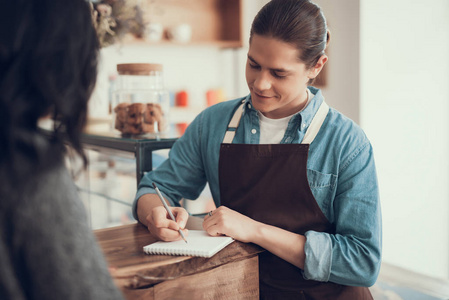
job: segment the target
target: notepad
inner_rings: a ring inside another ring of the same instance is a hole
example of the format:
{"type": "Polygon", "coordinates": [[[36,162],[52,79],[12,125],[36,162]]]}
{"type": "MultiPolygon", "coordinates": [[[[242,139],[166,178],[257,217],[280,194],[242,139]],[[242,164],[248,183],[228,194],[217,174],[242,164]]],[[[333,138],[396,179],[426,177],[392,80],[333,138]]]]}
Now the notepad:
{"type": "Polygon", "coordinates": [[[208,235],[206,231],[198,230],[190,230],[187,239],[188,243],[182,240],[167,242],[160,241],[143,247],[144,252],[148,254],[165,255],[179,255],[205,257],[211,257],[234,241],[231,237],[223,236],[215,237],[208,235]]]}

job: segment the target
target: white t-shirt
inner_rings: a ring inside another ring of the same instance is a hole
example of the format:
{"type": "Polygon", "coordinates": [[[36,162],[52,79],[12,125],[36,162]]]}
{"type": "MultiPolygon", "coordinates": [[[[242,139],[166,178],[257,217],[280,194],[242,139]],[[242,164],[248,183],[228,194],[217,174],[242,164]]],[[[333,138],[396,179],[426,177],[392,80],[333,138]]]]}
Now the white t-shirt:
{"type": "MultiPolygon", "coordinates": [[[[258,111],[260,130],[260,137],[259,144],[279,144],[284,136],[286,130],[288,126],[289,121],[296,113],[286,117],[278,119],[274,119],[268,118],[258,111]]],[[[306,104],[302,110],[307,106],[314,95],[307,88],[308,99],[306,104]]]]}

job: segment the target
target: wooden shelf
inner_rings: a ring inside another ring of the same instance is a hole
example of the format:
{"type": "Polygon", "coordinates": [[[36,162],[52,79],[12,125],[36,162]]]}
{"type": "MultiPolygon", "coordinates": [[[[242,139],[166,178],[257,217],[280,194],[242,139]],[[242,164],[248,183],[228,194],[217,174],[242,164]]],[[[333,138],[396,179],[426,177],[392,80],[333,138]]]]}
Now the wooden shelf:
{"type": "Polygon", "coordinates": [[[192,41],[184,43],[180,42],[171,41],[164,38],[163,40],[156,42],[143,39],[139,39],[134,37],[130,35],[128,35],[123,38],[122,43],[126,45],[139,46],[148,46],[163,47],[167,46],[180,47],[198,47],[196,46],[205,47],[232,48],[238,48],[242,47],[242,43],[239,41],[232,41],[214,40],[206,41],[208,40],[198,41],[192,41]]]}
{"type": "Polygon", "coordinates": [[[242,29],[242,0],[142,0],[142,7],[145,13],[144,17],[146,22],[163,24],[164,32],[161,42],[151,42],[144,39],[139,39],[128,37],[123,41],[127,44],[146,45],[203,46],[213,46],[223,48],[237,48],[243,46],[242,29]],[[169,40],[166,33],[168,29],[182,24],[188,24],[192,29],[192,34],[191,41],[187,43],[177,43],[169,40]]]}

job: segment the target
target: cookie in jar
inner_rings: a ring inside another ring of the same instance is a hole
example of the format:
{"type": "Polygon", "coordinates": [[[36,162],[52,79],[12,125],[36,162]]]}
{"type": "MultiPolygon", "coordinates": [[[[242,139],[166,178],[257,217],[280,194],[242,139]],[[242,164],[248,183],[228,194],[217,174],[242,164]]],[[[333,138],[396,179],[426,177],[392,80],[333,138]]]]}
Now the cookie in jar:
{"type": "Polygon", "coordinates": [[[115,105],[113,110],[114,116],[114,128],[122,134],[129,135],[157,134],[166,131],[168,127],[168,119],[169,99],[168,92],[163,88],[162,79],[162,65],[156,64],[118,64],[117,69],[119,74],[114,95],[115,105]]]}
{"type": "Polygon", "coordinates": [[[164,113],[160,104],[154,103],[120,103],[114,108],[115,116],[115,128],[124,134],[136,135],[149,133],[164,132],[167,123],[164,117],[164,113]]]}

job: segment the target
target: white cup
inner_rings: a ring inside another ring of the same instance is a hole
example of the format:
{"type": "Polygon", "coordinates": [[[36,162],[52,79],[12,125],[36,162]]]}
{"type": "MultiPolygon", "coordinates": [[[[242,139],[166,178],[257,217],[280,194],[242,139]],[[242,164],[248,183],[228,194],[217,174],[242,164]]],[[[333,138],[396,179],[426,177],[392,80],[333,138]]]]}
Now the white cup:
{"type": "Polygon", "coordinates": [[[176,26],[175,26],[168,29],[167,33],[169,39],[175,42],[178,42],[185,43],[190,41],[192,36],[192,29],[190,25],[186,24],[181,24],[176,26]]]}
{"type": "Polygon", "coordinates": [[[147,26],[147,32],[146,37],[148,41],[156,42],[161,40],[163,35],[163,28],[162,24],[158,23],[149,23],[147,26]]]}

